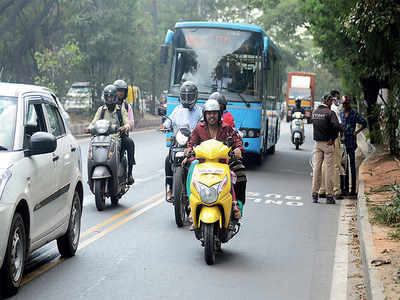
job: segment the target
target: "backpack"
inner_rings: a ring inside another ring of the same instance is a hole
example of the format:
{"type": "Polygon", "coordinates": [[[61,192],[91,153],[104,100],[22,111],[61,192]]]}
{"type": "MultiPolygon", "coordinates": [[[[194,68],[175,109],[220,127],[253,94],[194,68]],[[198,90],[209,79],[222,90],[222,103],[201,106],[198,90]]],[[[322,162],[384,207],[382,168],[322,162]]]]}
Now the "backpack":
{"type": "MultiPolygon", "coordinates": [[[[123,124],[124,126],[123,121],[121,110],[120,108],[117,108],[117,111],[116,111],[119,124],[122,128],[123,124]]],[[[100,119],[104,119],[105,111],[104,107],[101,112],[100,119]]]]}

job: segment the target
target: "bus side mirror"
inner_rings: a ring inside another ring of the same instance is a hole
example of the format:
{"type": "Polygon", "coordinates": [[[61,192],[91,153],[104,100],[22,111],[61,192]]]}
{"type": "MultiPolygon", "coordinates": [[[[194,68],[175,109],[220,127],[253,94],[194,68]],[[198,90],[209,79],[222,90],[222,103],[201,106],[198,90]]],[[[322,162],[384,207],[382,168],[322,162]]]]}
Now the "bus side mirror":
{"type": "Polygon", "coordinates": [[[168,45],[161,45],[160,54],[160,63],[163,64],[167,64],[168,60],[168,45]]]}

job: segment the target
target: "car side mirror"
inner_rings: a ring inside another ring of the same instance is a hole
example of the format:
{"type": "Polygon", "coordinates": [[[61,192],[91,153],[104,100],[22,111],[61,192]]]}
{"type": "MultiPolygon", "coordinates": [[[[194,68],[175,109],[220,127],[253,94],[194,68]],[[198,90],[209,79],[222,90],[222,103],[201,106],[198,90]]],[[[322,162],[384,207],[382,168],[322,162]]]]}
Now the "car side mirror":
{"type": "Polygon", "coordinates": [[[26,151],[26,155],[29,156],[43,154],[50,153],[55,151],[57,147],[57,141],[54,135],[51,134],[46,132],[36,132],[31,136],[30,141],[30,145],[29,150],[26,151]]]}
{"type": "Polygon", "coordinates": [[[161,45],[160,54],[160,63],[163,64],[167,64],[168,60],[168,49],[169,49],[168,45],[161,45]]]}

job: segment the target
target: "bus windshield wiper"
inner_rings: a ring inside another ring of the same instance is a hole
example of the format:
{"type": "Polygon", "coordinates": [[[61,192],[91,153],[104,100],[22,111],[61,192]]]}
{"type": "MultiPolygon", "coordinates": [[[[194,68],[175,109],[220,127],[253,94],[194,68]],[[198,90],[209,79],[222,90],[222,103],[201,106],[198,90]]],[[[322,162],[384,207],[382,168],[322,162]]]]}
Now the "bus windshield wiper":
{"type": "Polygon", "coordinates": [[[250,103],[247,101],[245,99],[241,94],[242,93],[238,92],[237,93],[243,102],[245,103],[246,107],[250,107],[250,103]]]}
{"type": "Polygon", "coordinates": [[[0,147],[0,151],[8,151],[8,148],[1,146],[0,147]]]}

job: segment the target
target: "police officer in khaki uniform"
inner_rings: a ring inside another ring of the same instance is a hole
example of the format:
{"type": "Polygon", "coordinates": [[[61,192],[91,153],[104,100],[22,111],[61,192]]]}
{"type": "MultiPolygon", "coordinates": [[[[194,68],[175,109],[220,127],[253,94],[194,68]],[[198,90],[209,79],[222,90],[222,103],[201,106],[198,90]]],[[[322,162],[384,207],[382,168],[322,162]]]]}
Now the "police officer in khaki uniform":
{"type": "Polygon", "coordinates": [[[313,111],[312,117],[313,125],[313,133],[315,142],[314,149],[314,164],[312,188],[312,195],[313,203],[318,203],[318,192],[320,188],[322,179],[322,165],[324,161],[326,165],[326,173],[325,184],[328,204],[335,204],[335,201],[333,197],[333,188],[334,166],[335,165],[334,158],[335,140],[338,136],[339,128],[339,123],[335,113],[330,108],[334,98],[328,94],[323,97],[323,103],[313,111]]]}

